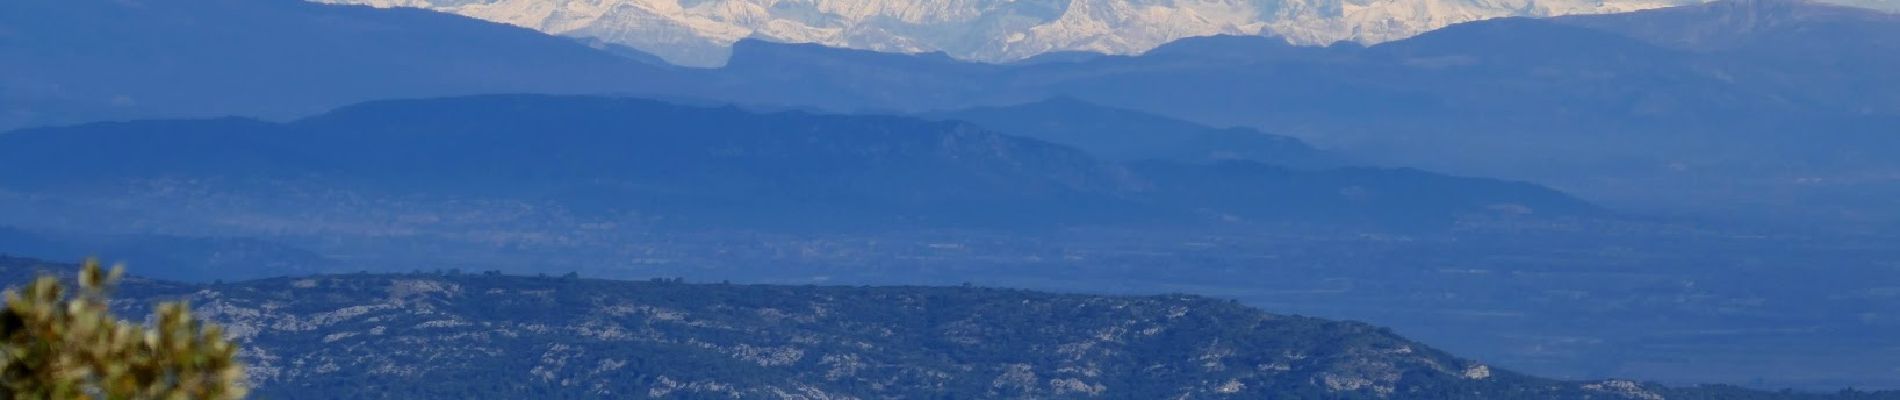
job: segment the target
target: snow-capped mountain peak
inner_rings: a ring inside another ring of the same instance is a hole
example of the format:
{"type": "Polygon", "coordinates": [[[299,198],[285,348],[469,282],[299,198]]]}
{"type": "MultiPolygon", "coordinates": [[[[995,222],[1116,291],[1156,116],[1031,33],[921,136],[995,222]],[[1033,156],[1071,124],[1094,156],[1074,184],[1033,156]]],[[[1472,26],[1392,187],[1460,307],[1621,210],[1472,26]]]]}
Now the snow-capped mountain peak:
{"type": "Polygon", "coordinates": [[[1341,41],[1373,43],[1400,39],[1451,24],[1507,16],[1538,16],[1622,12],[1703,2],[1707,0],[314,0],[323,2],[432,9],[643,50],[678,64],[707,66],[723,64],[732,43],[747,38],[896,52],[942,51],[959,58],[995,62],[1017,60],[1052,51],[1090,51],[1117,54],[1138,53],[1184,37],[1215,35],[1278,35],[1298,44],[1328,44],[1341,41]]]}

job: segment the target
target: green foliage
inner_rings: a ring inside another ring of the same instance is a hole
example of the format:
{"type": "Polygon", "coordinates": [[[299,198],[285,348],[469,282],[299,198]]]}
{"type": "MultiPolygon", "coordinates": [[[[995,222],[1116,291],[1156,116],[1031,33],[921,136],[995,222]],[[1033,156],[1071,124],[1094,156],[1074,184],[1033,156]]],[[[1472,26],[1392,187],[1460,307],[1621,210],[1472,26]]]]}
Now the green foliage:
{"type": "Polygon", "coordinates": [[[236,359],[238,348],[224,339],[221,328],[195,320],[184,302],[163,303],[157,307],[154,327],[117,319],[109,309],[107,292],[122,274],[122,268],[102,269],[96,259],[85,262],[77,277],[78,289],[74,294],[57,277],[41,276],[23,289],[6,291],[6,308],[0,315],[0,375],[1,397],[12,399],[237,399],[245,395],[243,370],[236,359]]]}

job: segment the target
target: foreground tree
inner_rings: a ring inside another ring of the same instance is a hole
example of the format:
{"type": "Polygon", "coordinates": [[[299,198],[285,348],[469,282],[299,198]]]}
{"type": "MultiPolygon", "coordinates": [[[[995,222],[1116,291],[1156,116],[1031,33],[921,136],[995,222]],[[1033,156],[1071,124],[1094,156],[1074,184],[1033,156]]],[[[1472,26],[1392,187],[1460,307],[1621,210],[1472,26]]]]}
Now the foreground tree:
{"type": "Polygon", "coordinates": [[[118,266],[106,272],[96,260],[88,260],[79,272],[77,293],[69,295],[67,286],[57,278],[44,275],[22,289],[5,292],[6,308],[0,312],[0,399],[162,399],[166,400],[237,399],[245,394],[243,370],[236,360],[237,347],[226,340],[221,329],[193,318],[186,303],[164,303],[157,307],[154,327],[117,319],[109,310],[107,292],[123,273],[118,266]]]}

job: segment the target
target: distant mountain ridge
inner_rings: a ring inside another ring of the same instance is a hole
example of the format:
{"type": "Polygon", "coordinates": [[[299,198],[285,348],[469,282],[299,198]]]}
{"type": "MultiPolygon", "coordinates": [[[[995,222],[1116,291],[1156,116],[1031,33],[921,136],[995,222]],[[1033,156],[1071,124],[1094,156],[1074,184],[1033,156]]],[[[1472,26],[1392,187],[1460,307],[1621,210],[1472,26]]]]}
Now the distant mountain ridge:
{"type": "Polygon", "coordinates": [[[943,226],[1010,224],[1140,224],[1205,218],[1403,226],[1444,224],[1470,213],[1488,214],[1503,206],[1551,216],[1592,214],[1594,206],[1533,185],[1381,169],[1342,169],[1325,174],[1264,167],[1215,173],[1215,167],[1188,165],[1170,170],[1164,183],[1146,170],[1101,161],[1082,151],[1045,142],[997,134],[963,123],[876,116],[817,115],[799,112],[752,113],[729,107],[680,106],[637,99],[516,95],[366,103],[283,125],[240,119],[109,123],[21,131],[0,136],[0,188],[32,193],[87,193],[142,182],[199,182],[218,192],[269,194],[292,182],[304,191],[332,187],[367,194],[546,200],[612,215],[629,213],[669,225],[814,227],[854,225],[943,226]],[[86,149],[87,158],[72,158],[66,149],[86,149]],[[1227,182],[1213,186],[1192,183],[1206,178],[1227,182]],[[1264,192],[1228,191],[1227,183],[1264,192]],[[1220,198],[1225,206],[1197,202],[1220,198]]]}
{"type": "Polygon", "coordinates": [[[1900,122],[1900,90],[1868,90],[1900,86],[1889,42],[1891,14],[1797,2],[1771,7],[1717,5],[1549,20],[1504,18],[1463,24],[1380,45],[1296,46],[1262,36],[1178,39],[1139,56],[1083,56],[1006,65],[962,62],[943,52],[911,55],[743,40],[734,44],[734,62],[721,69],[673,68],[635,61],[533,31],[420,10],[330,6],[292,0],[136,3],[89,0],[68,2],[14,2],[5,27],[15,38],[77,35],[116,45],[44,58],[46,40],[6,42],[0,62],[15,72],[0,80],[0,97],[19,106],[0,111],[0,128],[147,117],[241,115],[279,120],[304,116],[347,104],[389,97],[432,97],[494,92],[627,94],[764,108],[895,114],[937,113],[976,107],[1021,104],[1062,97],[1212,126],[1248,128],[1296,138],[1363,162],[1544,183],[1597,200],[1663,211],[1887,224],[1900,219],[1886,204],[1900,189],[1890,177],[1900,166],[1879,150],[1900,144],[1882,128],[1900,122]],[[1765,34],[1736,36],[1738,47],[1699,50],[1646,39],[1640,27],[1653,17],[1676,26],[1707,26],[1724,21],[1793,21],[1765,34]],[[201,20],[246,34],[201,37],[166,15],[244,16],[201,20]],[[234,52],[237,62],[195,65],[211,56],[165,58],[152,55],[207,54],[234,52]],[[145,65],[170,65],[190,73],[155,75],[145,65]],[[365,29],[401,25],[415,32],[365,29]],[[390,57],[363,57],[351,52],[390,53],[390,57]],[[357,76],[397,76],[387,83],[357,76]]]}
{"type": "Polygon", "coordinates": [[[1361,160],[1547,183],[1597,200],[1681,212],[1753,215],[1788,221],[1823,219],[1890,224],[1900,216],[1873,205],[1890,200],[1899,187],[1890,177],[1900,166],[1876,151],[1900,145],[1887,127],[1900,121],[1900,90],[1868,90],[1900,87],[1890,70],[1900,69],[1900,51],[1893,51],[1894,14],[1806,2],[1757,0],[1609,15],[1572,16],[1556,19],[1504,18],[1456,25],[1411,38],[1372,46],[1302,47],[1251,36],[1181,39],[1139,56],[1110,56],[1023,65],[959,64],[940,56],[915,57],[831,48],[740,41],[730,67],[706,72],[718,97],[749,95],[763,102],[804,104],[838,110],[939,112],[979,105],[1020,104],[1060,96],[1215,126],[1241,126],[1294,137],[1361,160]],[[1732,48],[1688,49],[1652,39],[1677,35],[1667,28],[1646,35],[1641,27],[1719,27],[1722,21],[1787,21],[1753,31],[1717,30],[1713,37],[1734,37],[1732,48]]]}
{"type": "MultiPolygon", "coordinates": [[[[288,399],[381,398],[464,398],[733,397],[787,399],[840,398],[1146,398],[1211,397],[1346,399],[1403,398],[1569,399],[1892,399],[1895,392],[1845,392],[1838,395],[1780,394],[1725,387],[1674,388],[1623,380],[1563,381],[1531,377],[1453,356],[1367,324],[1270,314],[1232,302],[1189,296],[1093,296],[968,287],[847,287],[693,284],[664,280],[641,282],[449,272],[439,273],[319,275],[212,284],[188,284],[132,278],[116,292],[122,313],[140,313],[157,301],[183,299],[235,337],[260,396],[288,399]]],[[[37,271],[69,272],[39,260],[0,257],[0,275],[8,287],[20,285],[37,271]]]]}

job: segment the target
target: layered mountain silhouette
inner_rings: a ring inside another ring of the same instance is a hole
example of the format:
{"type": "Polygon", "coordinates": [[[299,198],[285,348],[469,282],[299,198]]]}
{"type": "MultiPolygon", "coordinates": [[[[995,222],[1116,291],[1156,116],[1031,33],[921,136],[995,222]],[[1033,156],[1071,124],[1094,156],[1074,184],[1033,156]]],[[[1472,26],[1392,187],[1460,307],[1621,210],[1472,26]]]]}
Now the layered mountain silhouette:
{"type": "Polygon", "coordinates": [[[768,102],[792,102],[843,110],[942,110],[989,104],[1018,104],[1059,96],[1218,126],[1242,126],[1292,136],[1366,160],[1471,174],[1534,180],[1621,204],[1689,212],[1882,220],[1897,217],[1870,205],[1895,192],[1893,182],[1876,178],[1900,169],[1881,149],[1900,148],[1890,128],[1900,122],[1900,93],[1894,80],[1893,15],[1877,11],[1780,0],[1754,0],[1624,14],[1543,19],[1511,18],[1461,24],[1378,46],[1300,47],[1267,38],[1227,37],[1185,39],[1134,57],[1110,56],[1002,67],[813,47],[741,42],[729,67],[712,72],[718,98],[751,93],[768,102]],[[1694,43],[1674,43],[1656,38],[1690,38],[1694,43]]]}
{"type": "MultiPolygon", "coordinates": [[[[1687,51],[1706,57],[1729,60],[1752,67],[1723,69],[1735,80],[1771,88],[1790,104],[1819,108],[1823,112],[1865,118],[1866,124],[1887,124],[1900,107],[1900,101],[1889,88],[1900,87],[1900,78],[1889,72],[1900,67],[1900,14],[1873,12],[1859,8],[1815,4],[1792,0],[1735,0],[1695,6],[1629,14],[1555,19],[1559,22],[1617,33],[1660,46],[1687,51]]],[[[1823,125],[1813,131],[1834,135],[1857,133],[1851,128],[1823,125]]]]}
{"type": "Polygon", "coordinates": [[[0,188],[33,193],[83,193],[119,190],[139,182],[207,182],[215,191],[269,197],[280,187],[331,188],[378,196],[435,196],[552,201],[582,210],[648,215],[681,225],[821,228],[864,225],[922,227],[1019,225],[1192,223],[1236,220],[1269,223],[1338,223],[1356,226],[1412,227],[1442,224],[1469,214],[1526,213],[1555,216],[1589,214],[1594,207],[1556,192],[1529,184],[1451,177],[1415,171],[1361,168],[1301,171],[1240,160],[1211,165],[1166,163],[1119,164],[1099,160],[1082,151],[1038,140],[998,134],[970,124],[895,117],[826,115],[797,112],[754,113],[731,107],[682,106],[636,99],[515,95],[365,103],[286,124],[237,119],[126,122],[25,130],[0,136],[0,188]]]}
{"type": "MultiPolygon", "coordinates": [[[[757,92],[763,101],[859,110],[964,108],[968,104],[1011,104],[1065,96],[1093,103],[1166,115],[1212,125],[1255,127],[1387,159],[1484,170],[1523,169],[1526,156],[1544,161],[1530,167],[1546,175],[1595,173],[1607,163],[1654,169],[1671,162],[1717,165],[1780,161],[1760,152],[1787,148],[1779,132],[1806,124],[1895,114],[1890,91],[1830,91],[1834,88],[1879,84],[1880,74],[1854,69],[1848,73],[1726,53],[1697,52],[1652,43],[1618,32],[1583,27],[1572,21],[1630,17],[1614,15],[1566,20],[1504,19],[1456,25],[1410,39],[1367,48],[1347,45],[1324,48],[1291,46],[1265,38],[1200,38],[1178,41],[1137,57],[1104,57],[1078,62],[1032,64],[1006,67],[809,46],[743,42],[736,46],[733,65],[716,72],[718,98],[757,92]]],[[[1859,67],[1851,57],[1880,57],[1877,44],[1885,35],[1842,35],[1772,45],[1792,52],[1810,42],[1870,50],[1836,52],[1817,59],[1785,56],[1781,59],[1859,67]]],[[[1841,150],[1842,141],[1805,142],[1802,155],[1841,150]]],[[[1877,125],[1842,126],[1836,137],[1851,137],[1877,125]]],[[[1833,6],[1786,4],[1787,12],[1833,6]]],[[[1887,15],[1868,10],[1838,8],[1848,13],[1887,15]]]]}

